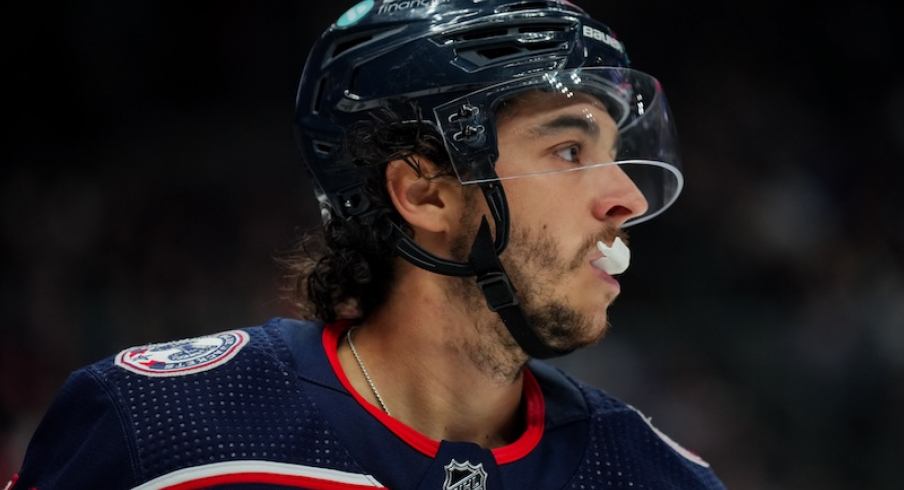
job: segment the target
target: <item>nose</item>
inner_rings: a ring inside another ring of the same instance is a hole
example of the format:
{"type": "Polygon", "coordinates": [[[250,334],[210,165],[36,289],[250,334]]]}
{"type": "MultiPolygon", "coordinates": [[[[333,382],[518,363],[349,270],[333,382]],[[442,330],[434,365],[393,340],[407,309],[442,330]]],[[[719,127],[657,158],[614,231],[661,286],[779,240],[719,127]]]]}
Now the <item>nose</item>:
{"type": "Polygon", "coordinates": [[[592,214],[598,220],[608,222],[620,228],[628,220],[644,215],[649,209],[648,202],[636,184],[619,165],[610,165],[603,168],[594,183],[595,187],[593,191],[595,197],[592,204],[592,214]]]}

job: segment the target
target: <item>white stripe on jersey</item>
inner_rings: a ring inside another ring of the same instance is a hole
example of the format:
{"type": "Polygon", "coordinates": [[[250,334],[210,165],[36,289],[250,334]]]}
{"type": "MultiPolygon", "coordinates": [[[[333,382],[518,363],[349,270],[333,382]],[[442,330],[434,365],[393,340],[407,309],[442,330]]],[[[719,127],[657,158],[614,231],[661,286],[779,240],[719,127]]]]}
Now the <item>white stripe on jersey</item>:
{"type": "Polygon", "coordinates": [[[318,488],[332,488],[331,484],[338,484],[347,489],[349,485],[356,485],[362,488],[385,488],[371,475],[347,472],[332,469],[259,460],[242,460],[215,463],[178,470],[161,476],[136,487],[131,490],[201,489],[208,486],[194,486],[192,482],[200,484],[200,480],[219,478],[231,480],[235,483],[252,483],[260,480],[253,477],[252,474],[263,474],[269,477],[307,480],[318,488]]]}

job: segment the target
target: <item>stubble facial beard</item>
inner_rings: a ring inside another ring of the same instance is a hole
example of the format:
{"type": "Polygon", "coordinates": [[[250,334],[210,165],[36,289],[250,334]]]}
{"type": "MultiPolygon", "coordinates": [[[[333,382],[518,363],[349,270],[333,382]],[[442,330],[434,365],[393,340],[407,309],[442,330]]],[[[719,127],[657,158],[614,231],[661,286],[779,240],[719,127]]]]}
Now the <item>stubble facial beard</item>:
{"type": "MultiPolygon", "coordinates": [[[[508,247],[500,259],[511,280],[528,323],[545,343],[554,349],[568,351],[594,344],[600,340],[609,328],[604,306],[600,314],[589,315],[568,304],[564,299],[555,295],[556,286],[566,282],[570,274],[587,265],[587,253],[596,248],[597,241],[611,242],[614,237],[625,234],[613,229],[588,236],[570,261],[563,260],[554,237],[545,228],[538,231],[518,227],[513,224],[508,247]]],[[[466,317],[475,318],[473,335],[458,339],[452,339],[449,346],[466,354],[478,369],[501,384],[517,380],[529,359],[508,331],[501,318],[494,314],[489,315],[485,300],[473,277],[467,278],[450,278],[450,286],[446,291],[450,305],[461,305],[466,317]]],[[[453,243],[452,253],[455,260],[466,261],[477,227],[470,209],[466,209],[462,222],[462,231],[453,243]],[[469,223],[465,223],[466,216],[470,216],[469,223]]],[[[609,305],[616,298],[614,291],[599,300],[604,305],[609,305]]]]}

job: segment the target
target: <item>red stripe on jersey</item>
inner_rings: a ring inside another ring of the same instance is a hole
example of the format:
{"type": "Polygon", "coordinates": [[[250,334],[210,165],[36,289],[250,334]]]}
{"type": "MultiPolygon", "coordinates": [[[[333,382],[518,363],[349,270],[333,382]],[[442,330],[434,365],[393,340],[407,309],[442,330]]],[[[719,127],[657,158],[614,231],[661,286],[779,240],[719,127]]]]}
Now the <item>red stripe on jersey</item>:
{"type": "Polygon", "coordinates": [[[206,477],[180,483],[170,486],[162,487],[158,490],[200,490],[219,485],[240,484],[269,484],[308,490],[359,490],[376,488],[371,485],[362,485],[324,480],[301,476],[283,475],[268,473],[241,473],[206,477]]]}
{"type": "MultiPolygon", "coordinates": [[[[352,386],[342,368],[338,358],[338,349],[339,341],[347,330],[355,324],[353,320],[342,320],[335,323],[327,325],[323,332],[322,338],[325,351],[334,373],[345,388],[357,401],[364,408],[385,426],[413,448],[431,458],[435,458],[439,450],[440,442],[427,437],[405,424],[393,418],[364,399],[352,386]]],[[[499,465],[516,461],[530,453],[537,445],[542,438],[545,424],[545,401],[536,378],[529,370],[525,370],[523,385],[523,393],[526,403],[526,429],[519,439],[511,444],[492,450],[495,459],[499,465]]]]}
{"type": "Polygon", "coordinates": [[[358,403],[390,430],[415,449],[425,455],[434,458],[438,452],[440,443],[421,434],[412,428],[387,415],[379,408],[366,401],[352,386],[341,366],[338,357],[338,343],[343,335],[354,323],[350,321],[342,321],[328,325],[323,332],[323,342],[325,351],[335,375],[348,392],[356,399],[358,403]]]}
{"type": "Polygon", "coordinates": [[[530,370],[526,369],[524,373],[523,393],[526,403],[526,430],[517,441],[511,444],[492,450],[496,462],[500,465],[514,462],[528,455],[539,443],[543,436],[545,424],[545,401],[538,382],[530,370]]]}

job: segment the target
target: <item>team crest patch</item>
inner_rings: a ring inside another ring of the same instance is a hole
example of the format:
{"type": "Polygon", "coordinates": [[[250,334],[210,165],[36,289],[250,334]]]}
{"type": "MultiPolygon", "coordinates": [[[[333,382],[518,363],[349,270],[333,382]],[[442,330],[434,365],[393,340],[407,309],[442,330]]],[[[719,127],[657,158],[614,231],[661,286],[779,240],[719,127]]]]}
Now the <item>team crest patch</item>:
{"type": "Polygon", "coordinates": [[[248,341],[248,335],[239,329],[213,335],[130,348],[119,353],[115,358],[115,364],[134,373],[155,377],[184,375],[209,370],[227,362],[235,356],[248,341]]]}
{"type": "Polygon", "coordinates": [[[442,490],[486,490],[486,486],[487,474],[483,467],[482,463],[473,466],[468,460],[461,464],[453,459],[450,464],[445,466],[445,479],[442,490]]]}

